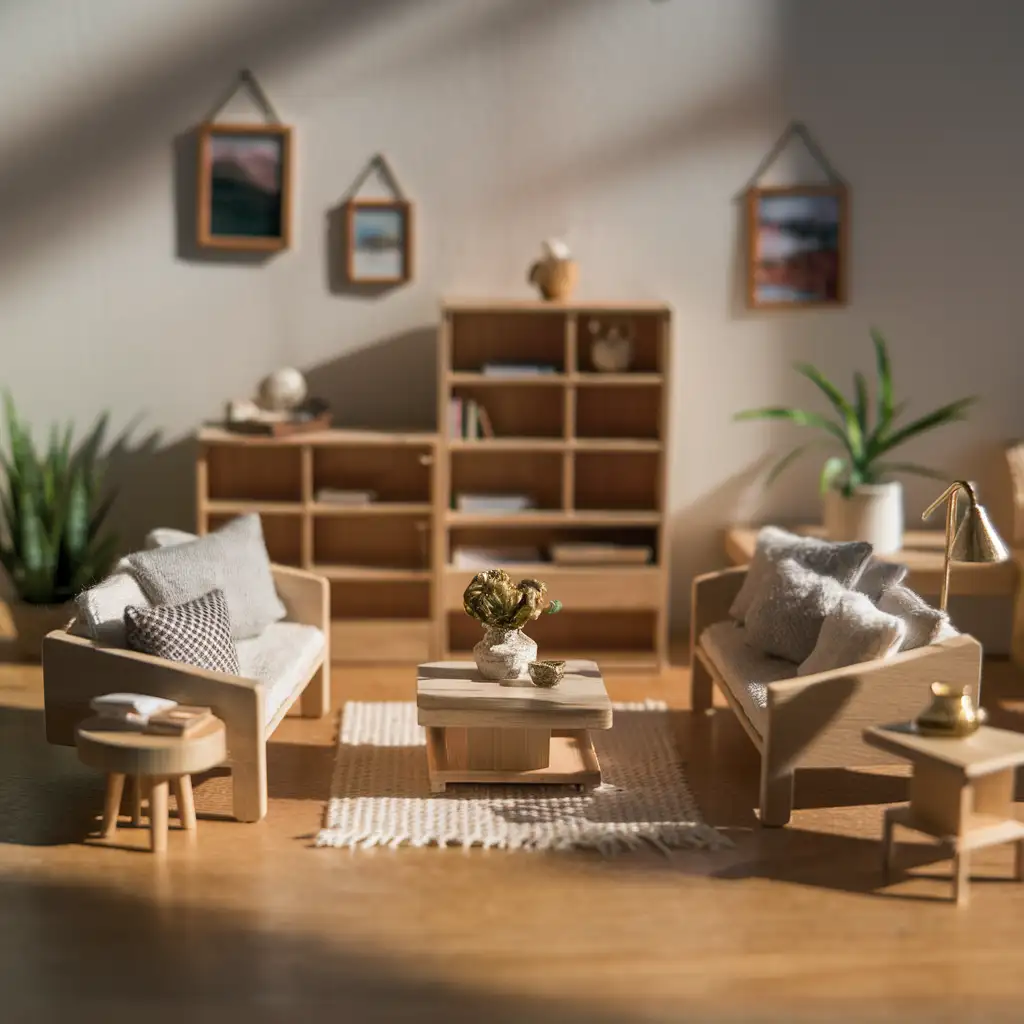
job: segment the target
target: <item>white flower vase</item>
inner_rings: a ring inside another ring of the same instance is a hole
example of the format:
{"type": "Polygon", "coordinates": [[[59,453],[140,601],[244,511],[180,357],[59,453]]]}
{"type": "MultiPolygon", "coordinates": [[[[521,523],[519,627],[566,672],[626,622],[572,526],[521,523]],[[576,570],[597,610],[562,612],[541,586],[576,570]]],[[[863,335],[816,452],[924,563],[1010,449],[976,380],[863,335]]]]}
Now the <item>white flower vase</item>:
{"type": "Polygon", "coordinates": [[[506,629],[494,627],[485,627],[485,635],[472,649],[479,672],[487,679],[496,680],[516,679],[526,675],[530,662],[535,661],[537,656],[537,644],[519,629],[506,629]]]}
{"type": "Polygon", "coordinates": [[[903,543],[904,517],[903,512],[903,491],[900,481],[858,486],[849,498],[837,489],[831,489],[825,494],[824,509],[825,535],[832,541],[865,541],[872,544],[875,554],[891,554],[901,550],[903,543]]]}

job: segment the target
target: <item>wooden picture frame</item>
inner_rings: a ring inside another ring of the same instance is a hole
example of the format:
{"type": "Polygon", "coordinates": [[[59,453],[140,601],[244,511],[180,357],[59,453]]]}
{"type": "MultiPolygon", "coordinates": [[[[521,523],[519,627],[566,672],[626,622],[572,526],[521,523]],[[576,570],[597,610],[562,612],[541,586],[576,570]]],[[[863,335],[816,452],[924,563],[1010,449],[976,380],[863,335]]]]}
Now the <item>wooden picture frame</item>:
{"type": "Polygon", "coordinates": [[[241,252],[273,252],[289,248],[291,241],[293,158],[291,128],[281,125],[206,123],[198,129],[197,242],[201,248],[241,252]]]}
{"type": "Polygon", "coordinates": [[[751,309],[792,310],[842,306],[847,302],[848,286],[849,196],[847,187],[838,184],[782,187],[753,187],[747,191],[747,230],[746,247],[747,303],[751,309]]]}
{"type": "Polygon", "coordinates": [[[395,285],[408,282],[413,276],[413,210],[410,202],[400,199],[353,199],[346,202],[345,225],[345,259],[346,275],[349,282],[356,285],[395,285]]]}

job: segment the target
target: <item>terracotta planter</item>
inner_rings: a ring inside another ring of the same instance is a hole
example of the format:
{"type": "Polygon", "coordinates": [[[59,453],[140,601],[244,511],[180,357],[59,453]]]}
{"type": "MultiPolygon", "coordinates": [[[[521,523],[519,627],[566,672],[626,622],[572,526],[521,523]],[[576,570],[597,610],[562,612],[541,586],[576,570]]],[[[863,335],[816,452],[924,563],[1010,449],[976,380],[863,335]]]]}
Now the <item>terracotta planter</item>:
{"type": "Polygon", "coordinates": [[[42,642],[47,633],[53,630],[63,628],[74,616],[74,602],[57,605],[38,605],[15,601],[9,606],[16,633],[15,650],[21,661],[39,663],[42,659],[42,642]]]}
{"type": "Polygon", "coordinates": [[[891,554],[902,549],[904,523],[902,493],[902,485],[895,481],[876,485],[863,485],[855,489],[854,494],[847,499],[839,490],[831,490],[825,495],[824,514],[826,536],[833,541],[865,541],[871,543],[877,554],[891,554]]]}
{"type": "Polygon", "coordinates": [[[537,643],[518,629],[503,629],[492,627],[485,627],[485,637],[474,646],[473,653],[479,671],[486,679],[497,680],[517,679],[526,675],[530,663],[537,658],[537,643]]]}

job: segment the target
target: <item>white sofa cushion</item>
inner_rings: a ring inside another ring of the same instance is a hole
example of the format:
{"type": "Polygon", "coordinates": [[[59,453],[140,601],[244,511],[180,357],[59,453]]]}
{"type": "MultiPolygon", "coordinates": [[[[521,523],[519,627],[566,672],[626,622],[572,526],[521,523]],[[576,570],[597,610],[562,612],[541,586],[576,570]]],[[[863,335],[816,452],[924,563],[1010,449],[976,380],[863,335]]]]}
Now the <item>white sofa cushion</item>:
{"type": "Polygon", "coordinates": [[[798,675],[805,676],[887,657],[898,652],[906,634],[906,624],[899,618],[878,609],[864,593],[851,592],[843,595],[838,606],[826,616],[813,651],[799,667],[798,675]]]}
{"type": "Polygon", "coordinates": [[[767,692],[766,684],[797,677],[797,665],[787,660],[767,655],[748,644],[745,627],[731,621],[722,621],[705,628],[699,642],[717,670],[722,680],[756,729],[763,737],[766,727],[767,692]]]}
{"type": "Polygon", "coordinates": [[[271,721],[283,703],[298,686],[309,679],[314,665],[324,648],[325,640],[322,631],[313,626],[289,622],[277,622],[269,625],[257,636],[236,643],[241,677],[255,680],[264,684],[264,705],[267,723],[271,721]]]}
{"type": "Polygon", "coordinates": [[[136,578],[127,559],[123,558],[115,566],[111,575],[78,595],[75,600],[76,615],[71,632],[107,646],[122,647],[126,645],[124,616],[126,608],[130,606],[148,609],[153,607],[136,578]]]}
{"type": "Polygon", "coordinates": [[[877,604],[881,611],[899,618],[905,623],[906,629],[900,650],[907,652],[959,634],[952,625],[946,612],[934,608],[915,592],[903,585],[897,585],[885,590],[877,604]]]}
{"type": "Polygon", "coordinates": [[[144,540],[144,550],[151,550],[193,541],[198,539],[198,535],[174,528],[155,528],[148,533],[144,540]]]}

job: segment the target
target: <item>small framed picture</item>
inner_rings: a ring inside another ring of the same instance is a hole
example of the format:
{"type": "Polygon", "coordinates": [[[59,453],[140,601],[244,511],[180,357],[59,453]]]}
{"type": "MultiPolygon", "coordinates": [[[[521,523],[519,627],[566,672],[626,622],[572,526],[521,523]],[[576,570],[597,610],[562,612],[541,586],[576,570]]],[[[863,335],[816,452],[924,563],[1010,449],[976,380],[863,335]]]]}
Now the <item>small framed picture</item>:
{"type": "Polygon", "coordinates": [[[200,247],[239,251],[274,251],[288,248],[291,236],[292,153],[290,128],[277,125],[236,125],[211,123],[199,128],[197,240],[200,247]]]}
{"type": "Polygon", "coordinates": [[[792,309],[844,305],[847,298],[848,192],[844,186],[799,186],[778,188],[753,188],[748,192],[747,227],[747,297],[750,308],[767,309],[792,309]]]}
{"type": "Polygon", "coordinates": [[[346,268],[349,281],[355,284],[385,285],[405,283],[412,278],[412,207],[405,200],[351,200],[347,205],[346,227],[347,241],[346,268]]]}

